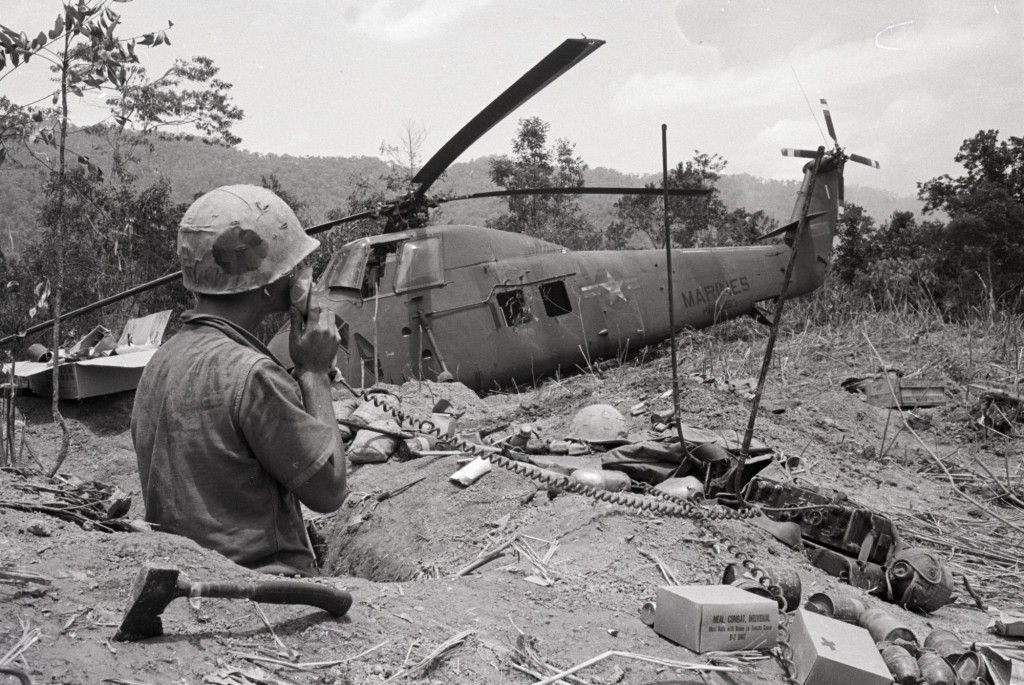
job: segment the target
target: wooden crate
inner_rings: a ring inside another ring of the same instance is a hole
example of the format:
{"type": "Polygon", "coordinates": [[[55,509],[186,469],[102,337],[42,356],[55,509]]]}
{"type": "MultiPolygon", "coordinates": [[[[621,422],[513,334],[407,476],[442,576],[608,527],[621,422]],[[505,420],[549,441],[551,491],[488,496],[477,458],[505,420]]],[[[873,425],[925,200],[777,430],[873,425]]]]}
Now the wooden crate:
{"type": "Polygon", "coordinates": [[[944,405],[947,401],[946,386],[945,381],[936,379],[907,379],[891,376],[871,382],[865,386],[866,401],[873,406],[909,409],[931,407],[944,405]],[[899,401],[895,403],[893,393],[889,391],[891,383],[892,389],[899,401]]]}

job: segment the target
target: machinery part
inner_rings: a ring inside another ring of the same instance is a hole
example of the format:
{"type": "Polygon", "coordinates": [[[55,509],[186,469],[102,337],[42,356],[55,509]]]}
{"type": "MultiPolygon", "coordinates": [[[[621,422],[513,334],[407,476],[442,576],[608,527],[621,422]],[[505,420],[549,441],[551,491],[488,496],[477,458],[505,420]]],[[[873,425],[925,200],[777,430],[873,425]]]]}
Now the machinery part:
{"type": "Polygon", "coordinates": [[[469,122],[423,165],[411,181],[420,185],[417,194],[421,197],[454,160],[495,125],[537,93],[604,44],[603,40],[584,39],[567,39],[509,87],[469,122]]]}
{"type": "Polygon", "coordinates": [[[979,653],[975,651],[969,651],[960,654],[954,655],[948,658],[958,675],[962,683],[974,683],[986,673],[986,666],[979,653]]]}
{"type": "MultiPolygon", "coordinates": [[[[786,605],[780,608],[786,612],[795,611],[799,606],[802,593],[802,585],[800,577],[795,571],[787,570],[766,570],[782,590],[786,605]]],[[[753,581],[747,575],[741,564],[731,563],[724,568],[722,583],[736,585],[742,589],[748,589],[744,581],[753,581]]],[[[770,593],[766,596],[771,597],[770,593]]]]}
{"type": "MultiPolygon", "coordinates": [[[[841,158],[841,164],[848,160],[865,165],[876,169],[880,169],[880,164],[876,161],[860,155],[851,153],[847,154],[839,144],[837,138],[827,100],[821,97],[820,101],[829,134],[833,142],[835,154],[841,158]]],[[[783,156],[814,159],[818,156],[818,152],[814,151],[801,149],[783,148],[782,152],[783,156]]],[[[838,200],[841,212],[844,202],[844,188],[841,182],[838,189],[838,200]]]]}
{"type": "Polygon", "coordinates": [[[669,478],[653,486],[655,491],[679,497],[685,500],[690,500],[699,499],[703,497],[704,490],[703,483],[698,479],[692,476],[669,478]]]}
{"type": "Polygon", "coordinates": [[[956,671],[953,668],[942,656],[934,652],[922,652],[918,657],[918,662],[922,676],[924,681],[930,685],[958,685],[959,681],[956,671]]]}
{"type": "Polygon", "coordinates": [[[925,638],[923,646],[928,649],[932,649],[944,657],[949,657],[966,651],[965,646],[957,636],[949,630],[941,629],[936,629],[929,633],[925,638]]]}
{"type": "Polygon", "coordinates": [[[880,565],[851,558],[847,556],[819,546],[806,540],[806,546],[805,551],[811,564],[857,588],[878,594],[880,590],[884,592],[885,582],[885,569],[880,565]]]}
{"type": "Polygon", "coordinates": [[[752,524],[768,533],[791,548],[797,550],[803,550],[803,545],[800,526],[795,523],[775,521],[763,515],[750,519],[752,524]]]}
{"type": "Polygon", "coordinates": [[[654,625],[657,607],[655,602],[645,602],[640,609],[640,614],[641,620],[645,625],[652,626],[654,625]]]}
{"type": "Polygon", "coordinates": [[[178,232],[178,253],[185,288],[196,293],[223,295],[250,291],[270,284],[287,275],[319,245],[319,241],[308,236],[291,208],[273,192],[265,188],[249,185],[222,186],[203,195],[190,206],[181,219],[178,232]]]}
{"type": "Polygon", "coordinates": [[[896,683],[900,685],[918,685],[921,681],[921,671],[917,660],[903,647],[899,645],[887,645],[881,652],[882,657],[896,683]]]}
{"type": "Polygon", "coordinates": [[[948,570],[931,551],[921,548],[910,548],[900,552],[895,556],[886,573],[886,579],[891,601],[902,607],[927,612],[932,612],[949,602],[953,591],[953,580],[948,570]]]}
{"type": "Polygon", "coordinates": [[[865,605],[859,599],[848,597],[834,597],[826,593],[815,593],[809,597],[805,606],[809,610],[849,623],[858,624],[860,615],[865,611],[865,605]]]}
{"type": "Polygon", "coordinates": [[[605,404],[595,404],[585,407],[576,413],[570,426],[567,438],[574,440],[596,444],[605,444],[624,443],[628,441],[628,433],[624,416],[613,406],[605,404]]]}
{"type": "Polygon", "coordinates": [[[29,346],[26,354],[29,361],[36,362],[46,361],[49,357],[51,353],[45,346],[39,343],[34,343],[29,346]]]}
{"type": "Polygon", "coordinates": [[[874,642],[890,642],[901,641],[917,645],[917,639],[913,632],[894,616],[883,609],[877,608],[871,608],[861,613],[858,624],[868,630],[874,642]]]}
{"type": "Polygon", "coordinates": [[[191,583],[174,567],[147,564],[140,570],[133,587],[132,596],[114,640],[133,641],[161,635],[163,631],[161,614],[171,601],[180,597],[202,597],[240,599],[279,604],[303,604],[317,607],[337,616],[343,616],[351,606],[352,598],[349,593],[335,588],[310,582],[283,580],[252,582],[191,583]]]}
{"type": "MultiPolygon", "coordinates": [[[[759,476],[751,481],[747,493],[747,498],[751,503],[760,504],[766,515],[777,521],[792,521],[799,524],[804,541],[854,559],[879,566],[888,566],[895,555],[904,548],[895,524],[888,518],[850,502],[842,492],[779,482],[759,476]]],[[[853,583],[854,572],[849,575],[853,583]]]]}
{"type": "Polygon", "coordinates": [[[569,477],[573,481],[597,489],[616,492],[629,490],[632,485],[629,476],[623,472],[596,468],[581,468],[573,471],[569,477]]]}

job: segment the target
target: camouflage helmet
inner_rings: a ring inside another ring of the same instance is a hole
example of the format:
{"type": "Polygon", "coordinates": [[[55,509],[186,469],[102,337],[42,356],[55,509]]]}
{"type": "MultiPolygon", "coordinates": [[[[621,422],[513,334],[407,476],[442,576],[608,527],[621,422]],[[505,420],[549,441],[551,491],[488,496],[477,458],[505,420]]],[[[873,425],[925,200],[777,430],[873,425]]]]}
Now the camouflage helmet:
{"type": "Polygon", "coordinates": [[[629,441],[625,418],[615,407],[605,404],[596,404],[585,407],[577,412],[570,426],[567,438],[593,444],[623,444],[629,441]]]}
{"type": "Polygon", "coordinates": [[[922,548],[909,548],[896,553],[886,571],[886,577],[891,601],[902,607],[927,612],[932,612],[949,602],[953,591],[953,582],[951,574],[933,552],[922,548]]]}
{"type": "Polygon", "coordinates": [[[207,193],[195,201],[185,213],[179,225],[177,249],[185,287],[193,292],[215,295],[240,293],[263,287],[285,276],[319,245],[318,241],[306,235],[292,209],[271,190],[251,185],[222,186],[207,193]]]}

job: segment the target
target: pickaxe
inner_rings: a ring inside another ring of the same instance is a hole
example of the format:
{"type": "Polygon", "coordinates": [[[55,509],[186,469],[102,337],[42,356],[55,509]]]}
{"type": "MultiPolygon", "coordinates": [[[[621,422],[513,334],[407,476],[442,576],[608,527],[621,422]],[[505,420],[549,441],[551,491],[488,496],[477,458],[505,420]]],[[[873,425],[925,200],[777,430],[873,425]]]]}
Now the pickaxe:
{"type": "Polygon", "coordinates": [[[173,599],[184,597],[203,597],[237,599],[247,599],[257,602],[284,604],[303,604],[318,607],[336,616],[342,616],[349,610],[352,600],[351,593],[324,585],[294,580],[279,580],[255,582],[226,582],[192,583],[175,567],[148,564],[140,570],[134,583],[131,602],[126,610],[119,629],[113,639],[121,641],[133,641],[161,635],[163,631],[161,613],[173,599]]]}

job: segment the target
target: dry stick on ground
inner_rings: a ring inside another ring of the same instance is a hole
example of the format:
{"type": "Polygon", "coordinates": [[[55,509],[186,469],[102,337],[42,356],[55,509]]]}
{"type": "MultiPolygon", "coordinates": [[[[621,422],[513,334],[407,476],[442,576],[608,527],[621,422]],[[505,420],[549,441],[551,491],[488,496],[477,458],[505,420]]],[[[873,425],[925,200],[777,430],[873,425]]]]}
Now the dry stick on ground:
{"type": "Polygon", "coordinates": [[[51,585],[52,579],[47,577],[23,572],[10,570],[0,570],[0,582],[25,583],[34,583],[42,585],[51,585]]]}
{"type": "Polygon", "coordinates": [[[972,460],[979,465],[989,476],[992,482],[998,486],[1002,494],[1001,496],[1011,501],[1018,507],[1024,507],[1024,501],[1018,498],[1016,494],[1011,491],[1001,482],[994,475],[976,456],[972,460]]]}
{"type": "Polygon", "coordinates": [[[299,655],[298,652],[285,644],[281,640],[273,629],[266,615],[258,603],[253,602],[252,605],[257,614],[277,644],[289,660],[296,661],[299,655]]]}
{"type": "Polygon", "coordinates": [[[416,673],[427,668],[448,651],[461,644],[470,636],[474,634],[474,631],[468,630],[456,635],[440,645],[426,657],[415,664],[398,672],[381,684],[385,685],[399,678],[416,673]]]}
{"type": "Polygon", "coordinates": [[[261,655],[244,653],[234,651],[231,653],[246,660],[264,662],[301,671],[309,671],[313,669],[323,668],[327,668],[357,660],[377,650],[386,645],[390,641],[386,640],[353,656],[335,660],[312,662],[304,662],[294,663],[261,655]]]}
{"type": "MultiPolygon", "coordinates": [[[[552,585],[554,581],[551,577],[546,566],[546,562],[540,558],[533,548],[523,536],[517,536],[516,541],[512,546],[514,550],[529,561],[546,582],[552,585]]],[[[549,554],[553,549],[549,548],[549,554]]],[[[546,554],[545,559],[550,557],[546,554]]]]}
{"type": "Polygon", "coordinates": [[[724,672],[736,672],[740,670],[732,666],[716,666],[711,664],[691,663],[653,657],[622,651],[612,650],[603,653],[586,661],[543,680],[538,681],[533,685],[550,685],[564,678],[610,657],[616,656],[644,661],[672,668],[701,672],[709,671],[724,672]]]}
{"type": "MultiPolygon", "coordinates": [[[[901,417],[904,427],[917,441],[925,451],[946,475],[953,490],[990,516],[1006,524],[1020,533],[1024,534],[1024,529],[992,511],[967,493],[957,487],[952,475],[936,452],[932,450],[904,418],[901,411],[901,417]]],[[[879,362],[883,363],[879,354],[868,336],[864,333],[865,338],[879,362]]],[[[895,402],[899,402],[890,383],[889,389],[895,402]]]]}
{"type": "Polygon", "coordinates": [[[18,641],[4,656],[0,657],[0,666],[5,666],[13,662],[20,657],[37,641],[42,637],[41,631],[36,628],[29,628],[27,623],[21,621],[22,635],[18,641]]]}
{"type": "Polygon", "coordinates": [[[654,554],[638,547],[637,552],[654,563],[667,582],[671,585],[678,585],[680,584],[677,578],[671,570],[654,554]]]}
{"type": "Polygon", "coordinates": [[[488,552],[484,552],[476,559],[465,566],[456,573],[455,577],[463,576],[484,565],[502,555],[504,551],[515,543],[517,536],[516,535],[492,550],[488,552]]]}
{"type": "MultiPolygon", "coordinates": [[[[537,654],[532,645],[533,639],[521,631],[516,639],[516,646],[512,653],[513,661],[510,662],[513,667],[532,676],[536,679],[542,679],[548,676],[542,675],[546,671],[550,675],[560,671],[546,662],[537,654]],[[526,662],[541,672],[536,672],[526,667],[522,662],[526,662]],[[513,659],[520,659],[518,663],[513,659]]],[[[566,675],[562,680],[568,683],[573,683],[577,685],[587,685],[586,681],[572,675],[566,675]]],[[[513,623],[513,628],[520,629],[513,623]]]]}

